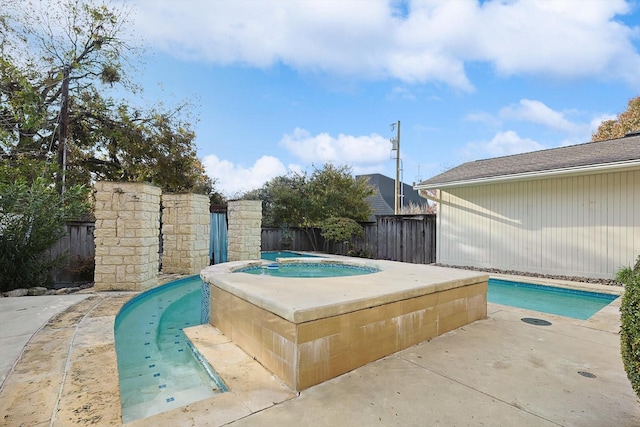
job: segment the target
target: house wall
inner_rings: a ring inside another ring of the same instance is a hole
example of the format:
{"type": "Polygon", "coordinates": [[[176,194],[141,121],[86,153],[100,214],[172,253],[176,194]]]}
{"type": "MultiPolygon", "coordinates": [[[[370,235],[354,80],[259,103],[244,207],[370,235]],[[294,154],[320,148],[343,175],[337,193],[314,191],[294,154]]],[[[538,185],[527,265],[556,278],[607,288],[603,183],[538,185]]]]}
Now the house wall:
{"type": "Polygon", "coordinates": [[[640,253],[640,170],[472,186],[441,190],[437,229],[437,262],[450,265],[483,267],[538,273],[612,279],[621,267],[631,265],[640,253]]]}

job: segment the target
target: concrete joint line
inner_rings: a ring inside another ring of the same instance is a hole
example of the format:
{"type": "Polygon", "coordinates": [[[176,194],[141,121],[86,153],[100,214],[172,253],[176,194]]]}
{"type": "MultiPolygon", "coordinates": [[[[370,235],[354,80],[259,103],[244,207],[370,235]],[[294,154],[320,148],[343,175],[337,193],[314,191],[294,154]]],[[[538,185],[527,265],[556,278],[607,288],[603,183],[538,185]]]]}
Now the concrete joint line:
{"type": "Polygon", "coordinates": [[[57,413],[59,409],[59,404],[62,398],[63,391],[66,380],[71,364],[71,357],[75,340],[78,330],[84,319],[106,299],[106,297],[98,296],[96,303],[88,310],[76,324],[69,345],[67,355],[65,362],[65,366],[57,398],[52,412],[49,426],[52,427],[57,419],[57,413]]]}

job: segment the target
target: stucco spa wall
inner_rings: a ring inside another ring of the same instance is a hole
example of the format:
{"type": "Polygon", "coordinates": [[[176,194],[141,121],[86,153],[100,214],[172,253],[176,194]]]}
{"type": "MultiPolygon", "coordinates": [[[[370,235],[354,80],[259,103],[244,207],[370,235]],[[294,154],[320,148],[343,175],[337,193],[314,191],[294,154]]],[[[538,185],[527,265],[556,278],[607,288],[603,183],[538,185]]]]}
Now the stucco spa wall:
{"type": "Polygon", "coordinates": [[[210,288],[210,323],[226,335],[236,344],[296,390],[301,390],[335,377],[371,362],[480,319],[486,318],[487,309],[486,302],[487,283],[485,277],[483,282],[437,292],[338,315],[299,323],[292,322],[232,294],[212,284],[210,288]]]}

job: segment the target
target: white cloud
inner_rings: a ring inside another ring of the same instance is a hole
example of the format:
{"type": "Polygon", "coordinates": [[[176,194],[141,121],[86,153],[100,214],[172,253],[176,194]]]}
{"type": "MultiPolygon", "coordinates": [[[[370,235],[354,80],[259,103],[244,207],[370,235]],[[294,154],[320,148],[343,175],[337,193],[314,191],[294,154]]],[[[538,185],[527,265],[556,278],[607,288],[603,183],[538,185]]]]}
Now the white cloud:
{"type": "Polygon", "coordinates": [[[637,85],[640,81],[625,67],[636,67],[640,62],[640,58],[631,41],[638,35],[638,29],[624,26],[616,17],[630,12],[630,6],[623,0],[577,2],[569,0],[561,1],[538,0],[514,2],[486,2],[478,16],[480,26],[472,30],[478,35],[477,42],[471,48],[476,49],[478,58],[493,63],[498,71],[505,74],[536,73],[570,77],[579,76],[599,76],[604,79],[611,78],[621,79],[637,85]]]}
{"type": "Polygon", "coordinates": [[[545,149],[546,147],[531,139],[527,138],[521,138],[515,131],[507,131],[503,132],[498,132],[491,141],[475,142],[468,143],[462,151],[461,156],[467,161],[510,155],[545,149]]]}
{"type": "MultiPolygon", "coordinates": [[[[217,180],[215,188],[227,196],[230,197],[238,196],[247,191],[259,188],[267,181],[277,176],[286,174],[288,171],[280,160],[272,156],[262,156],[251,167],[245,167],[241,165],[235,165],[229,161],[220,159],[215,155],[208,155],[203,158],[203,162],[207,174],[212,178],[217,180]]],[[[289,170],[300,170],[300,167],[296,165],[290,165],[289,170]]]]}
{"type": "Polygon", "coordinates": [[[540,101],[525,99],[521,99],[518,105],[511,105],[501,109],[499,116],[505,119],[513,119],[537,123],[549,128],[566,132],[575,133],[583,130],[584,126],[578,125],[565,118],[565,114],[552,109],[540,101]]]}
{"type": "Polygon", "coordinates": [[[610,120],[614,120],[618,119],[616,115],[608,114],[600,114],[592,119],[589,125],[589,129],[591,133],[595,133],[600,125],[605,121],[610,120]]]}
{"type": "Polygon", "coordinates": [[[361,175],[374,174],[378,173],[383,174],[387,173],[390,177],[395,172],[391,170],[390,165],[381,163],[376,164],[358,165],[353,165],[352,171],[354,176],[361,175]]]}
{"type": "Polygon", "coordinates": [[[298,69],[375,78],[394,78],[410,83],[440,82],[465,91],[474,90],[464,65],[470,62],[490,63],[500,74],[541,74],[546,76],[575,77],[595,76],[604,79],[620,79],[640,88],[640,56],[632,43],[640,29],[623,25],[619,18],[630,12],[630,6],[623,0],[594,1],[548,0],[512,1],[433,1],[408,3],[408,13],[399,17],[392,3],[386,0],[305,2],[284,0],[259,1],[239,0],[213,1],[137,0],[136,30],[151,45],[181,57],[206,62],[267,67],[279,62],[298,69]]]}
{"type": "Polygon", "coordinates": [[[409,101],[416,101],[417,98],[414,92],[410,89],[406,87],[395,86],[391,89],[391,93],[389,96],[390,99],[394,99],[397,98],[409,101]]]}
{"type": "Polygon", "coordinates": [[[499,126],[500,122],[498,118],[489,113],[480,111],[481,112],[474,112],[466,114],[465,120],[473,122],[483,123],[487,125],[492,127],[499,126]]]}
{"type": "Polygon", "coordinates": [[[292,134],[285,134],[279,143],[298,158],[307,163],[324,163],[331,162],[341,164],[357,164],[361,167],[369,163],[378,163],[389,159],[391,147],[389,140],[377,134],[372,134],[368,136],[355,136],[339,134],[336,138],[324,132],[314,136],[304,129],[296,128],[292,134]]]}
{"type": "Polygon", "coordinates": [[[214,154],[206,155],[202,160],[208,175],[217,181],[215,187],[228,197],[236,197],[247,191],[259,188],[266,182],[274,177],[291,173],[303,173],[313,164],[320,168],[324,163],[346,164],[351,166],[354,174],[378,173],[386,167],[385,162],[389,164],[391,144],[388,139],[376,134],[368,136],[352,136],[340,134],[335,138],[324,132],[314,136],[304,129],[297,128],[290,134],[285,134],[279,143],[304,164],[284,165],[281,160],[273,156],[265,155],[256,160],[254,164],[250,166],[239,165],[219,158],[214,154]]]}

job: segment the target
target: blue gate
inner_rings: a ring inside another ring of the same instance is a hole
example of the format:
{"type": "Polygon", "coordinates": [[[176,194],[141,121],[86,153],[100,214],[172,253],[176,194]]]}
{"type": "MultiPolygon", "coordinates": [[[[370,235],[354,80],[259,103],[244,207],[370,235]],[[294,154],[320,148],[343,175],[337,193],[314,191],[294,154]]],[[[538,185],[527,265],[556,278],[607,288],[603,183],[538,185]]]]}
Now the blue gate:
{"type": "Polygon", "coordinates": [[[226,213],[211,213],[210,234],[210,254],[211,264],[215,264],[227,262],[227,246],[228,242],[227,223],[226,213]]]}

